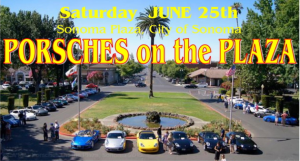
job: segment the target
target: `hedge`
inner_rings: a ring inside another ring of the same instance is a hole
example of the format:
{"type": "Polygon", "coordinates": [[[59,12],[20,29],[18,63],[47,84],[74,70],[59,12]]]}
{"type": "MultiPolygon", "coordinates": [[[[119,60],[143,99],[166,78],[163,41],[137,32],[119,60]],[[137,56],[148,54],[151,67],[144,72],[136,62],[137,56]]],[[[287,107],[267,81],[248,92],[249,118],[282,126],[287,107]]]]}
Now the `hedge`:
{"type": "Polygon", "coordinates": [[[262,95],[261,98],[262,103],[264,107],[265,108],[271,107],[270,106],[270,99],[271,97],[267,95],[262,95]]]}
{"type": "Polygon", "coordinates": [[[26,107],[28,107],[29,101],[29,95],[28,94],[24,94],[22,95],[23,101],[23,105],[24,109],[26,107]]]}
{"type": "Polygon", "coordinates": [[[220,94],[226,94],[226,89],[222,88],[220,88],[219,91],[220,94]]]}
{"type": "Polygon", "coordinates": [[[37,93],[37,104],[40,104],[41,102],[42,93],[43,92],[39,91],[37,93]]]}
{"type": "Polygon", "coordinates": [[[59,96],[59,92],[58,94],[59,90],[58,87],[55,87],[54,90],[54,96],[57,97],[59,96]]]}
{"type": "Polygon", "coordinates": [[[283,99],[281,98],[276,98],[276,111],[279,111],[277,112],[282,113],[283,111],[283,107],[284,109],[283,104],[283,99]]]}
{"type": "Polygon", "coordinates": [[[51,96],[51,92],[50,94],[51,90],[50,89],[46,89],[45,92],[45,100],[46,102],[50,100],[51,96]]]}
{"type": "Polygon", "coordinates": [[[299,99],[293,99],[292,101],[288,102],[285,103],[285,107],[288,108],[290,116],[293,117],[295,117],[297,120],[299,117],[299,99]]]}
{"type": "Polygon", "coordinates": [[[260,98],[259,100],[259,96],[257,94],[253,94],[253,99],[254,103],[257,103],[258,105],[260,98]]]}
{"type": "Polygon", "coordinates": [[[8,97],[8,113],[10,113],[10,111],[14,109],[15,98],[12,96],[10,97],[8,97]]]}

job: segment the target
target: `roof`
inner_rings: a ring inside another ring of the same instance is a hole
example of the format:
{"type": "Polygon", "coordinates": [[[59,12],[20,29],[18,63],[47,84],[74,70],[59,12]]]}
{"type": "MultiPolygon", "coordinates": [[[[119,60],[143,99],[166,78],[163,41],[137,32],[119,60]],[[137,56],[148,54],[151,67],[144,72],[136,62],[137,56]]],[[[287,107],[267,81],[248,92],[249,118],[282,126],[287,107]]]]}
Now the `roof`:
{"type": "Polygon", "coordinates": [[[198,70],[191,73],[190,73],[189,77],[195,77],[199,75],[203,75],[204,77],[206,74],[206,77],[211,78],[221,78],[225,76],[227,71],[229,70],[227,69],[219,69],[213,68],[209,69],[205,68],[202,68],[198,70]]]}
{"type": "Polygon", "coordinates": [[[217,67],[218,65],[218,63],[216,62],[212,62],[209,64],[204,64],[200,62],[196,64],[183,64],[188,68],[199,68],[197,69],[206,68],[217,67]]]}

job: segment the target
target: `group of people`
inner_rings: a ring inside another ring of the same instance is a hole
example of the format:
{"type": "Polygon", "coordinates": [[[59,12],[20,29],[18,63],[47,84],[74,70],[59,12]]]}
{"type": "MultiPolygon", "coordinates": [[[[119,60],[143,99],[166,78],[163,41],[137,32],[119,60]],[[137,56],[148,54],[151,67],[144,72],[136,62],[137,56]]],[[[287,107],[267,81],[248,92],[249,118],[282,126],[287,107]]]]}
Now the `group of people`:
{"type": "Polygon", "coordinates": [[[172,132],[169,133],[167,130],[165,134],[164,135],[163,137],[162,135],[161,127],[162,128],[161,124],[157,131],[158,139],[158,141],[163,143],[163,148],[165,151],[169,151],[170,154],[173,154],[172,149],[173,143],[172,143],[174,140],[172,132]]]}
{"type": "Polygon", "coordinates": [[[48,134],[50,131],[50,141],[54,142],[58,140],[59,138],[59,130],[60,126],[57,120],[56,119],[54,124],[52,123],[50,123],[50,127],[48,130],[47,125],[47,123],[44,123],[43,128],[42,126],[44,137],[44,141],[48,141],[48,134]]]}
{"type": "Polygon", "coordinates": [[[26,111],[20,111],[20,113],[18,115],[21,125],[26,125],[26,111]]]}
{"type": "Polygon", "coordinates": [[[276,110],[275,117],[275,125],[278,126],[278,121],[280,116],[281,116],[281,122],[282,126],[285,126],[286,122],[286,118],[288,117],[288,113],[286,112],[280,115],[280,113],[277,111],[276,110]]]}
{"type": "Polygon", "coordinates": [[[2,141],[8,141],[12,139],[11,136],[11,127],[10,123],[5,122],[1,117],[1,137],[2,141]]]}

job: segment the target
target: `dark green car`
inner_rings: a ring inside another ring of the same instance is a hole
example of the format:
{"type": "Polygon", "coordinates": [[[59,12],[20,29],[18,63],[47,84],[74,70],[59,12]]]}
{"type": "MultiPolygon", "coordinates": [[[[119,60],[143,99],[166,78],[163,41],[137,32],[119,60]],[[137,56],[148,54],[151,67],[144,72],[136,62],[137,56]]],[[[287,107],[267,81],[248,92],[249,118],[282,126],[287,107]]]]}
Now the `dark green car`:
{"type": "Polygon", "coordinates": [[[58,99],[54,99],[53,102],[56,103],[60,103],[64,105],[68,105],[68,102],[66,100],[58,99]]]}

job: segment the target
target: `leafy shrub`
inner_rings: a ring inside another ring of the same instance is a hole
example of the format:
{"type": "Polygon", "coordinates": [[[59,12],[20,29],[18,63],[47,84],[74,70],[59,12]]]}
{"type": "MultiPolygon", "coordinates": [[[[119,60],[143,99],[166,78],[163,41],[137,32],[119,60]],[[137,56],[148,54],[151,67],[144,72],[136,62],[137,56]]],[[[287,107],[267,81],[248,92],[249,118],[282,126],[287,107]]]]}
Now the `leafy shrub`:
{"type": "Polygon", "coordinates": [[[184,131],[186,129],[183,127],[179,127],[175,128],[175,131],[184,131]]]}
{"type": "Polygon", "coordinates": [[[50,100],[51,94],[50,92],[52,91],[50,89],[46,89],[45,92],[45,100],[48,101],[50,100]]]}
{"type": "Polygon", "coordinates": [[[7,88],[10,93],[17,93],[19,89],[19,87],[15,85],[13,85],[7,88]]]}
{"type": "Polygon", "coordinates": [[[58,87],[55,87],[54,90],[54,96],[57,97],[58,97],[59,93],[58,94],[59,90],[58,87]]]}
{"type": "Polygon", "coordinates": [[[97,118],[93,118],[93,122],[95,123],[99,123],[99,119],[97,118]]]}
{"type": "Polygon", "coordinates": [[[244,94],[246,94],[246,92],[247,91],[243,90],[241,92],[242,96],[244,94]]]}
{"type": "Polygon", "coordinates": [[[220,88],[219,91],[220,94],[226,94],[226,92],[227,90],[223,88],[220,88]]]}
{"type": "Polygon", "coordinates": [[[37,104],[40,104],[41,102],[41,97],[42,93],[43,92],[39,91],[37,93],[37,104]]]}
{"type": "Polygon", "coordinates": [[[231,95],[231,91],[229,89],[226,93],[226,95],[231,95]]]}
{"type": "Polygon", "coordinates": [[[22,95],[23,101],[23,105],[24,109],[26,107],[28,107],[29,101],[29,95],[28,94],[24,94],[22,95]]]}
{"type": "Polygon", "coordinates": [[[270,107],[270,96],[266,95],[262,95],[261,98],[263,106],[266,108],[270,107]]]}
{"type": "Polygon", "coordinates": [[[64,127],[68,132],[73,133],[75,131],[73,127],[74,126],[72,126],[68,124],[67,123],[64,127]]]}
{"type": "Polygon", "coordinates": [[[10,113],[10,111],[14,109],[15,97],[11,97],[13,96],[9,97],[8,98],[8,113],[10,113]]]}
{"type": "Polygon", "coordinates": [[[231,89],[231,87],[232,83],[229,81],[225,81],[227,82],[223,82],[221,85],[221,87],[227,90],[231,89]]]}
{"type": "Polygon", "coordinates": [[[35,89],[34,85],[29,85],[28,91],[32,93],[35,93],[35,89]]]}
{"type": "Polygon", "coordinates": [[[259,103],[259,96],[257,94],[253,94],[253,99],[254,103],[259,103]]]}
{"type": "Polygon", "coordinates": [[[124,130],[124,129],[123,125],[118,125],[115,130],[125,131],[124,130]]]}
{"type": "Polygon", "coordinates": [[[130,135],[130,131],[131,130],[127,129],[123,131],[127,134],[125,135],[128,136],[130,135]]]}
{"type": "Polygon", "coordinates": [[[111,129],[107,126],[103,125],[101,127],[101,133],[106,135],[110,130],[111,129]]]}

